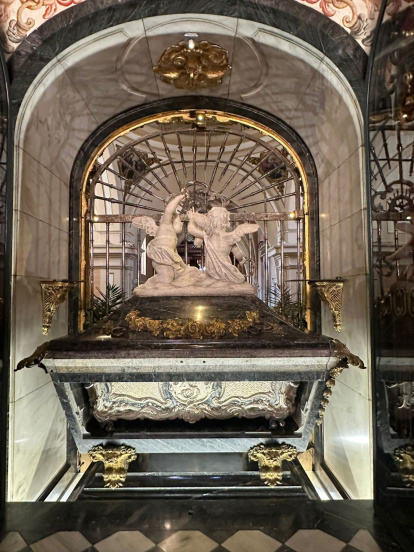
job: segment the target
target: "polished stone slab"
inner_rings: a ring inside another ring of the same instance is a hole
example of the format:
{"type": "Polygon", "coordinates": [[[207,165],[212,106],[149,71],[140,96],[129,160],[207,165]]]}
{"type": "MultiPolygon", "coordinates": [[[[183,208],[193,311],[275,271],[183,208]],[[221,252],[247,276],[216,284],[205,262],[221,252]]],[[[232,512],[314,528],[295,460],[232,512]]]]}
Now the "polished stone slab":
{"type": "Polygon", "coordinates": [[[84,552],[107,550],[110,543],[115,544],[111,550],[130,550],[135,545],[144,549],[153,543],[151,550],[172,550],[178,542],[183,549],[191,544],[191,550],[199,550],[197,543],[200,538],[207,548],[210,542],[214,543],[212,550],[235,550],[234,545],[239,544],[237,552],[243,551],[243,543],[249,543],[249,552],[262,552],[272,547],[279,552],[298,551],[315,549],[319,552],[355,552],[378,552],[375,545],[383,552],[399,552],[403,550],[390,535],[378,518],[374,517],[373,504],[369,501],[312,501],[301,498],[280,499],[270,498],[220,499],[209,498],[161,500],[157,499],[60,503],[22,503],[8,504],[0,541],[1,547],[8,532],[18,532],[29,546],[68,531],[78,532],[90,545],[84,552]]]}
{"type": "Polygon", "coordinates": [[[267,353],[257,353],[258,350],[268,351],[268,356],[323,357],[330,357],[333,351],[332,340],[324,336],[304,332],[295,328],[283,320],[262,301],[255,296],[239,296],[235,297],[132,297],[106,319],[80,334],[54,340],[50,342],[46,359],[73,358],[107,358],[114,355],[125,358],[147,357],[150,350],[180,350],[180,355],[193,357],[194,351],[202,351],[207,357],[222,357],[222,350],[227,349],[227,355],[236,356],[243,356],[240,350],[255,349],[255,356],[262,356],[267,353]],[[166,338],[161,335],[155,336],[149,331],[132,331],[126,319],[128,314],[138,312],[140,317],[147,317],[153,320],[173,320],[184,323],[192,320],[205,324],[217,319],[224,322],[236,320],[245,320],[247,311],[259,313],[259,321],[246,331],[241,331],[237,337],[228,331],[224,337],[218,339],[208,338],[204,339],[166,338]],[[116,329],[123,329],[123,337],[117,337],[106,335],[105,326],[109,323],[116,329]]]}

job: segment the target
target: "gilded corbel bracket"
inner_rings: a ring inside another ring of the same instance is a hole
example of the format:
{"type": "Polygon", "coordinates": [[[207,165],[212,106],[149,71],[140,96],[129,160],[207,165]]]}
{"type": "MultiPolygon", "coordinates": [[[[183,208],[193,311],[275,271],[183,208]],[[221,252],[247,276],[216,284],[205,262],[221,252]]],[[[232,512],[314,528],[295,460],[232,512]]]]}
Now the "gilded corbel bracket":
{"type": "Polygon", "coordinates": [[[66,300],[69,289],[77,285],[78,284],[72,282],[51,280],[53,281],[45,281],[41,282],[42,314],[42,333],[46,336],[49,332],[54,314],[62,303],[66,300]]]}
{"type": "Polygon", "coordinates": [[[122,486],[126,478],[129,465],[129,463],[136,459],[137,455],[134,448],[125,446],[106,448],[100,445],[92,448],[88,453],[92,462],[103,462],[104,466],[103,478],[105,482],[105,486],[114,489],[122,486]]]}
{"type": "Polygon", "coordinates": [[[343,287],[344,281],[338,278],[334,280],[310,280],[309,285],[316,288],[319,296],[322,302],[327,305],[332,314],[332,316],[334,327],[337,332],[341,332],[342,326],[341,318],[342,306],[343,287]]]}
{"type": "Polygon", "coordinates": [[[272,447],[265,446],[264,444],[259,444],[248,451],[248,458],[259,463],[260,478],[263,480],[265,484],[271,487],[282,484],[283,471],[282,466],[282,460],[294,460],[297,456],[297,450],[293,445],[283,444],[272,447]]]}
{"type": "Polygon", "coordinates": [[[405,446],[398,448],[394,452],[394,459],[397,466],[401,475],[403,482],[409,487],[414,488],[414,445],[405,445],[405,446]]]}
{"type": "Polygon", "coordinates": [[[334,348],[334,354],[339,361],[337,365],[333,367],[329,370],[329,377],[326,383],[326,387],[323,393],[323,398],[318,413],[319,417],[316,421],[316,425],[321,425],[324,417],[325,411],[329,403],[329,399],[332,394],[332,389],[335,385],[335,380],[341,374],[344,369],[349,367],[349,365],[355,366],[361,369],[365,369],[365,366],[363,362],[358,356],[351,353],[344,343],[334,338],[333,342],[334,348]]]}

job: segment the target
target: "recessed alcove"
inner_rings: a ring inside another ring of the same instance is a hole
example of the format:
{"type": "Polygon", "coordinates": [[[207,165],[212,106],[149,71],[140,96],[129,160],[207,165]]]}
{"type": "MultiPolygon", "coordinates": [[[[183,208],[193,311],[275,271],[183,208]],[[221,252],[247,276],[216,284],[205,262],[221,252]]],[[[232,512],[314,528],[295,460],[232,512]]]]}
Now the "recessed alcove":
{"type": "MultiPolygon", "coordinates": [[[[368,498],[372,495],[370,387],[365,181],[361,110],[350,85],[329,59],[311,46],[283,32],[259,23],[226,17],[187,14],[174,16],[162,16],[129,22],[87,37],[60,53],[39,74],[24,97],[16,124],[15,151],[16,165],[13,302],[12,366],[32,353],[41,342],[66,335],[68,331],[68,302],[64,303],[56,314],[48,337],[42,336],[40,282],[44,280],[73,278],[68,268],[74,257],[69,255],[70,232],[70,190],[82,184],[73,177],[82,173],[79,153],[100,145],[87,140],[110,120],[113,130],[125,110],[150,105],[153,113],[161,100],[191,97],[195,93],[179,90],[161,81],[152,70],[164,49],[182,40],[185,32],[196,32],[200,38],[219,44],[229,52],[232,69],[217,89],[197,91],[197,101],[228,103],[229,111],[232,102],[251,107],[252,117],[277,118],[293,130],[307,147],[310,165],[314,166],[319,215],[314,222],[314,238],[320,253],[319,277],[326,279],[344,277],[342,333],[336,334],[329,310],[321,306],[321,332],[327,336],[340,338],[368,367],[367,372],[345,371],[338,380],[324,419],[324,462],[352,498],[368,498]]],[[[9,500],[36,500],[66,463],[66,421],[50,377],[37,368],[14,373],[11,384],[9,500]]]]}

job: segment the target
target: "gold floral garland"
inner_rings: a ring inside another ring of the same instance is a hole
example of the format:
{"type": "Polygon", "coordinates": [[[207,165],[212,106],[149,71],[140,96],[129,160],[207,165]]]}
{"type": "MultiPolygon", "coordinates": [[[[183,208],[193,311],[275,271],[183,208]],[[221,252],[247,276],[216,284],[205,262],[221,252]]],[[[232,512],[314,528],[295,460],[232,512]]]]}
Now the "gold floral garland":
{"type": "Polygon", "coordinates": [[[148,317],[139,316],[139,311],[132,311],[127,315],[125,319],[132,331],[149,331],[156,337],[160,335],[169,339],[186,338],[198,339],[211,338],[218,339],[229,333],[237,338],[240,332],[249,330],[253,325],[259,322],[259,311],[245,311],[245,319],[237,319],[225,321],[218,319],[214,319],[210,322],[204,323],[190,319],[186,322],[173,319],[163,320],[155,320],[148,317]]]}

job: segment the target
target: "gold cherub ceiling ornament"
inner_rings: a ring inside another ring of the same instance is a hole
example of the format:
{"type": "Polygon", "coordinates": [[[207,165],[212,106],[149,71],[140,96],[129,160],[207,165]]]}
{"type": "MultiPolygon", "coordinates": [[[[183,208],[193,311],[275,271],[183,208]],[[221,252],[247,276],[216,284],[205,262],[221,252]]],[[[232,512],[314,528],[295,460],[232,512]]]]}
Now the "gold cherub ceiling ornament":
{"type": "Polygon", "coordinates": [[[183,41],[166,49],[161,56],[156,67],[152,68],[155,72],[161,75],[161,80],[176,87],[176,88],[186,90],[194,90],[217,86],[221,84],[223,76],[231,69],[228,52],[220,46],[204,40],[196,42],[191,38],[187,41],[183,41]]]}

